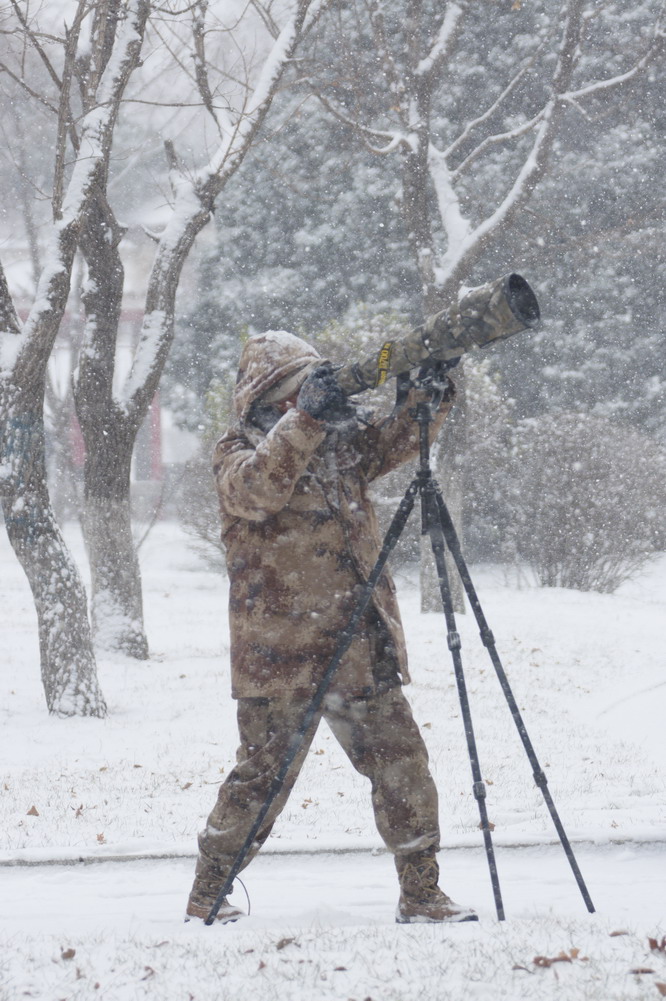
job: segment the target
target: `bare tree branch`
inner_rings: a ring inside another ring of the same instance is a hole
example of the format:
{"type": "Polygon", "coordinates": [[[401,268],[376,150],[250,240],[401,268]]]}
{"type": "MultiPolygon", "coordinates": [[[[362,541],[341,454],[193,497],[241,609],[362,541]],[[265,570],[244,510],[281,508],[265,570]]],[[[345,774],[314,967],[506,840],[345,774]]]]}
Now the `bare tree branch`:
{"type": "Polygon", "coordinates": [[[493,103],[482,114],[471,120],[467,124],[461,133],[449,146],[444,153],[447,158],[453,156],[469,138],[472,132],[491,118],[514,91],[525,75],[537,59],[538,55],[538,50],[524,66],[520,69],[503,89],[493,103]]]}
{"type": "Polygon", "coordinates": [[[137,65],[150,6],[149,0],[131,0],[116,39],[116,61],[108,67],[100,81],[97,98],[98,106],[83,117],[81,133],[81,155],[76,160],[62,205],[60,221],[52,230],[35,301],[24,326],[21,351],[17,360],[15,376],[18,383],[31,384],[35,376],[35,369],[44,369],[66,304],[73,260],[82,219],[100,170],[103,170],[110,151],[117,110],[129,78],[137,65]]]}
{"type": "Polygon", "coordinates": [[[183,264],[197,235],[210,219],[216,197],[241,164],[263,123],[284,73],[302,36],[304,23],[311,5],[309,0],[297,0],[293,10],[265,58],[262,70],[233,126],[231,132],[222,136],[218,147],[205,167],[188,175],[178,167],[175,152],[171,152],[171,177],[176,199],[172,216],[160,236],[148,286],[141,336],[130,372],[122,389],[120,402],[127,412],[145,410],[155,393],[173,335],[175,295],[183,264]]]}
{"type": "Polygon", "coordinates": [[[404,77],[393,56],[386,34],[382,4],[377,0],[365,0],[377,52],[383,69],[387,76],[390,91],[394,96],[397,102],[396,109],[400,117],[403,127],[407,128],[408,118],[403,104],[406,93],[404,77]]]}
{"type": "Polygon", "coordinates": [[[64,180],[67,135],[72,138],[75,152],[78,148],[78,138],[75,131],[70,101],[76,51],[82,24],[87,12],[85,0],[79,0],[77,11],[73,26],[67,35],[63,73],[60,85],[60,98],[59,102],[54,173],[53,208],[53,218],[58,221],[61,217],[64,180]]]}
{"type": "Polygon", "coordinates": [[[560,96],[568,90],[580,55],[584,0],[568,0],[557,63],[553,75],[552,96],[539,114],[534,142],[523,160],[523,164],[506,194],[494,211],[473,228],[469,227],[460,241],[450,244],[441,260],[441,282],[449,288],[461,280],[467,267],[470,256],[476,256],[501,225],[505,224],[519,208],[531,195],[537,183],[545,172],[548,158],[565,105],[560,96]]]}
{"type": "Polygon", "coordinates": [[[426,79],[432,85],[449,57],[456,36],[462,25],[462,18],[468,6],[467,0],[460,0],[460,2],[447,4],[432,46],[427,55],[419,61],[416,67],[416,74],[426,79]]]}
{"type": "Polygon", "coordinates": [[[595,81],[576,90],[563,93],[560,98],[564,101],[575,102],[580,100],[625,84],[635,77],[654,61],[664,54],[666,46],[666,35],[662,29],[658,32],[649,49],[636,63],[631,69],[622,74],[603,80],[595,81]]]}
{"type": "Polygon", "coordinates": [[[279,28],[272,16],[270,12],[270,3],[268,6],[260,2],[260,0],[250,0],[250,4],[257,12],[271,36],[275,39],[279,36],[279,28]]]}
{"type": "Polygon", "coordinates": [[[0,73],[6,73],[12,79],[32,98],[44,106],[57,117],[58,109],[52,104],[41,94],[30,87],[23,78],[18,75],[13,71],[4,63],[0,63],[0,73]]]}
{"type": "Polygon", "coordinates": [[[28,23],[27,19],[23,13],[17,0],[10,0],[11,5],[17,18],[23,29],[23,37],[30,41],[33,47],[34,47],[56,87],[60,89],[61,83],[60,79],[45,51],[39,42],[37,34],[33,32],[28,23]]]}
{"type": "MultiPolygon", "coordinates": [[[[312,81],[307,81],[312,90],[313,94],[322,105],[339,121],[350,128],[359,136],[370,151],[377,153],[386,153],[395,149],[402,143],[408,144],[408,137],[402,132],[377,129],[364,125],[356,119],[352,118],[342,109],[338,103],[325,96],[312,81]],[[384,147],[378,147],[370,140],[385,140],[386,144],[384,147]]],[[[299,82],[306,82],[304,79],[299,82]]]]}
{"type": "MultiPolygon", "coordinates": [[[[459,165],[451,174],[453,180],[458,179],[468,171],[471,165],[491,147],[506,143],[521,137],[534,129],[542,121],[547,109],[542,109],[533,118],[510,130],[486,137],[459,165]]],[[[444,154],[448,157],[448,151],[444,154]]]]}
{"type": "Polygon", "coordinates": [[[198,89],[205,107],[217,124],[217,120],[212,95],[208,78],[205,49],[205,16],[208,4],[206,0],[199,0],[194,6],[192,25],[192,32],[194,44],[194,54],[195,76],[198,89]]]}

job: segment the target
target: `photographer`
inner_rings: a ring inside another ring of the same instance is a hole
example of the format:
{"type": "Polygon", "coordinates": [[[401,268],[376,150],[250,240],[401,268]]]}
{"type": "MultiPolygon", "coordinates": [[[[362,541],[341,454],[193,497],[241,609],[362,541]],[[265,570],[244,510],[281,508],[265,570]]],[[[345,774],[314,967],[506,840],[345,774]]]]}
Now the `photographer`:
{"type": "MultiPolygon", "coordinates": [[[[254,822],[324,672],[381,547],[374,511],[368,496],[368,483],[418,454],[418,429],[407,413],[418,397],[413,389],[401,409],[374,425],[363,423],[336,382],[332,369],[306,342],[284,331],[251,336],[242,352],[234,397],[237,421],[217,443],[214,459],[230,585],[232,697],[236,699],[240,741],[236,765],[222,785],[204,831],[199,835],[199,857],[186,915],[206,919],[254,822]]],[[[403,632],[393,582],[385,571],[373,592],[371,602],[327,692],[321,713],[357,771],[369,778],[377,829],[395,860],[400,886],[398,922],[475,920],[475,913],[452,902],[439,888],[436,856],[439,840],[437,792],[429,770],[427,751],[401,687],[409,681],[403,632]]],[[[318,724],[315,719],[243,863],[247,864],[264,843],[295,782],[318,724]]],[[[235,920],[243,913],[225,899],[216,917],[223,921],[235,920]]],[[[432,423],[435,435],[451,407],[452,386],[432,423]]]]}

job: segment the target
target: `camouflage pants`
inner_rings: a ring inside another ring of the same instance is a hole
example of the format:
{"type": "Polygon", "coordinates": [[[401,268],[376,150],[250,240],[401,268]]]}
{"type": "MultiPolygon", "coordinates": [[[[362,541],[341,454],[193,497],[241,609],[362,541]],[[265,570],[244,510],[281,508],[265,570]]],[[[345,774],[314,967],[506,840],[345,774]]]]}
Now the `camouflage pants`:
{"type": "MultiPolygon", "coordinates": [[[[372,801],[377,828],[388,849],[397,855],[439,847],[438,800],[437,791],[429,770],[427,750],[401,687],[396,686],[380,694],[347,701],[330,694],[324,704],[323,716],[356,770],[370,779],[372,801]]],[[[222,876],[230,869],[254,822],[282,762],[290,740],[304,715],[307,703],[289,698],[252,699],[238,699],[238,723],[241,743],[237,755],[237,763],[220,788],[217,802],[199,839],[200,856],[198,869],[222,876]]],[[[307,735],[281,790],[272,805],[244,863],[248,864],[266,840],[277,817],[285,805],[316,731],[316,723],[307,735]]]]}

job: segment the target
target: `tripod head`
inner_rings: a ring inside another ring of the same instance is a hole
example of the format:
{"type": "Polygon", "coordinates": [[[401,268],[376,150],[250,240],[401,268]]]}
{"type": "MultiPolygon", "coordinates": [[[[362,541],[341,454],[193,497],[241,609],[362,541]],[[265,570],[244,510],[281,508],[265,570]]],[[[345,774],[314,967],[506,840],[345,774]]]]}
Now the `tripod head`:
{"type": "Polygon", "coordinates": [[[460,357],[447,360],[431,360],[422,365],[419,369],[401,373],[396,376],[396,409],[404,406],[411,389],[418,389],[424,393],[424,397],[408,412],[419,427],[420,476],[430,477],[430,460],[429,456],[430,442],[428,429],[443,402],[453,397],[453,387],[446,374],[459,363],[460,357]]]}
{"type": "Polygon", "coordinates": [[[411,389],[418,389],[426,392],[426,398],[422,402],[427,406],[431,416],[438,410],[442,402],[452,397],[452,387],[447,377],[447,373],[459,364],[460,357],[447,360],[432,360],[422,365],[419,369],[400,373],[396,378],[396,409],[403,405],[411,389]]]}

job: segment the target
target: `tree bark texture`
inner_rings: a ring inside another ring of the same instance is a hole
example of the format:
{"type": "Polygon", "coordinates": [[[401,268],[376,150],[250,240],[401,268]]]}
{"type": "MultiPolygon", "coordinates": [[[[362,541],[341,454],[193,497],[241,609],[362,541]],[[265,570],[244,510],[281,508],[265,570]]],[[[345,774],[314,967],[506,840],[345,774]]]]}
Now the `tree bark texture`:
{"type": "Polygon", "coordinates": [[[85,542],[91,570],[91,607],[93,632],[97,646],[139,659],[146,659],[150,653],[144,625],[140,569],[131,530],[130,468],[140,417],[130,418],[113,399],[113,375],[124,284],[124,271],[118,248],[123,233],[106,202],[105,182],[96,189],[79,243],[88,266],[88,281],[82,295],[86,318],[84,341],[75,388],[76,410],[85,444],[83,525],[85,542]]]}
{"type": "Polygon", "coordinates": [[[2,425],[0,458],[3,474],[0,484],[2,507],[9,540],[27,576],[32,592],[37,613],[42,679],[48,710],[55,716],[106,716],[106,705],[97,680],[95,659],[91,639],[85,591],[77,568],[68,551],[52,510],[46,485],[44,434],[41,397],[36,393],[29,396],[6,383],[0,396],[1,410],[7,416],[2,425]]]}
{"type": "MultiPolygon", "coordinates": [[[[82,225],[95,190],[105,179],[119,105],[128,81],[138,63],[150,6],[148,0],[127,0],[122,23],[116,19],[120,4],[100,5],[95,11],[102,19],[109,13],[118,59],[100,58],[92,85],[95,91],[78,122],[80,132],[73,129],[70,100],[78,38],[89,7],[81,2],[65,40],[63,73],[57,84],[59,93],[52,206],[54,220],[33,306],[24,325],[20,325],[1,266],[0,274],[0,493],[9,539],[28,577],[37,610],[43,682],[49,711],[60,716],[81,715],[103,716],[107,712],[98,684],[84,588],[55,521],[47,490],[43,415],[47,363],[64,313],[70,289],[73,262],[82,225]],[[68,136],[74,149],[71,171],[65,186],[65,162],[68,136]]],[[[34,43],[31,29],[19,18],[21,28],[34,43]]]]}
{"type": "Polygon", "coordinates": [[[136,435],[132,424],[118,414],[116,422],[105,422],[98,428],[99,440],[87,451],[84,470],[84,500],[83,525],[91,572],[91,608],[93,631],[97,645],[104,649],[117,651],[138,659],[146,659],[149,654],[143,619],[142,587],[139,563],[132,535],[130,495],[130,471],[133,448],[136,435]]]}

